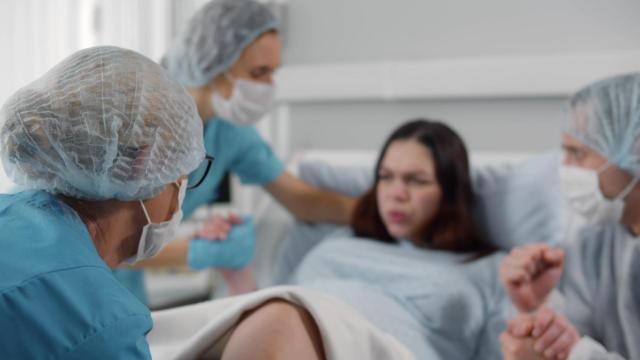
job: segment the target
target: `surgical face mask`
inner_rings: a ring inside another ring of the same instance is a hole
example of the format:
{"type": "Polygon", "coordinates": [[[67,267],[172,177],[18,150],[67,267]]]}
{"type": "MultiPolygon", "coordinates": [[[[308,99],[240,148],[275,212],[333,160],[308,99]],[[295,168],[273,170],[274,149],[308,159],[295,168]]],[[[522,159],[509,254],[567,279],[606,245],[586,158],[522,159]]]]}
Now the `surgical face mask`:
{"type": "Polygon", "coordinates": [[[581,215],[588,221],[595,224],[599,223],[620,222],[624,211],[625,199],[638,182],[638,178],[634,178],[620,194],[612,199],[606,198],[600,189],[598,176],[611,165],[607,164],[605,167],[598,170],[590,170],[572,166],[561,165],[560,170],[560,179],[565,197],[572,209],[581,215]]]}
{"type": "Polygon", "coordinates": [[[177,228],[181,221],[183,216],[182,209],[182,205],[185,195],[187,187],[187,180],[183,180],[180,184],[174,184],[179,187],[178,204],[178,208],[169,221],[158,223],[152,223],[144,203],[140,199],[140,203],[147,219],[148,224],[144,226],[136,255],[128,260],[129,264],[146,259],[154,257],[166,244],[174,239],[177,228]]]}
{"type": "Polygon", "coordinates": [[[274,85],[240,79],[232,79],[229,75],[225,75],[233,84],[232,95],[228,100],[216,92],[213,95],[213,106],[216,114],[229,121],[241,125],[251,125],[257,122],[268,113],[272,106],[275,96],[275,89],[274,85]]]}

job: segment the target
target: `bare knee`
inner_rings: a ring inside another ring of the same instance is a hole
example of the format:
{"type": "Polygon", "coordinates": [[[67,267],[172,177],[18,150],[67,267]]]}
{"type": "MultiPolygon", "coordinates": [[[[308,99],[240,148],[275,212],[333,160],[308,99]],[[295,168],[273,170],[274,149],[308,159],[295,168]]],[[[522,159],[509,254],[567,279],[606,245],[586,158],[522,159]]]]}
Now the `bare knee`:
{"type": "Polygon", "coordinates": [[[232,334],[223,354],[223,360],[234,360],[259,358],[264,359],[325,359],[319,330],[313,318],[304,308],[282,300],[272,300],[245,315],[232,334]]]}

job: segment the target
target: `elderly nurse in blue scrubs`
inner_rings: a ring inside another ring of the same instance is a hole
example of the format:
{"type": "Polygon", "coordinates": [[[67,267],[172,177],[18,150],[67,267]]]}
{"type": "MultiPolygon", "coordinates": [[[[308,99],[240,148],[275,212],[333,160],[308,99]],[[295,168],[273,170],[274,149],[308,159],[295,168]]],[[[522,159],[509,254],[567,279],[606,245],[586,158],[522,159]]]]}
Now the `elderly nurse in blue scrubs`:
{"type": "MultiPolygon", "coordinates": [[[[187,194],[183,208],[186,218],[199,206],[213,203],[217,196],[217,189],[225,173],[229,171],[239,176],[243,183],[260,185],[295,216],[305,221],[347,223],[354,203],[353,199],[322,191],[306,184],[285,170],[282,163],[252,125],[263,117],[271,108],[274,95],[273,76],[281,61],[281,42],[275,17],[264,4],[249,0],[215,0],[207,4],[196,13],[160,62],[176,80],[185,86],[195,101],[204,126],[204,142],[208,153],[216,154],[215,167],[199,189],[187,194]]],[[[173,242],[156,258],[144,265],[180,265],[197,256],[192,238],[197,237],[221,240],[226,238],[227,232],[242,221],[231,215],[229,218],[212,218],[202,230],[185,239],[173,242]]],[[[231,294],[252,290],[255,285],[249,270],[222,270],[231,294]]],[[[117,276],[140,297],[145,298],[141,272],[119,271],[117,276]]],[[[225,267],[224,263],[212,258],[211,267],[225,267]]],[[[191,180],[195,181],[201,174],[193,174],[191,180]]]]}
{"type": "Polygon", "coordinates": [[[0,195],[0,339],[0,359],[141,359],[150,358],[146,335],[152,326],[149,310],[115,279],[111,270],[123,262],[134,262],[152,257],[173,237],[182,217],[181,205],[188,186],[186,175],[198,168],[205,158],[201,123],[192,99],[183,87],[154,62],[132,51],[111,47],[98,47],[79,51],[63,61],[39,79],[18,91],[0,109],[0,155],[4,169],[10,178],[25,190],[11,195],[0,195]]]}

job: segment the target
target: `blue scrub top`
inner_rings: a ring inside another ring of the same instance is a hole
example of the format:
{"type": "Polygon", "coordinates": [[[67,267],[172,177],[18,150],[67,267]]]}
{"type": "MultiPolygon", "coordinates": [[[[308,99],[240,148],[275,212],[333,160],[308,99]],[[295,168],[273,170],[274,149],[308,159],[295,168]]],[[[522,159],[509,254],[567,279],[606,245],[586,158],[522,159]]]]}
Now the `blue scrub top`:
{"type": "MultiPolygon", "coordinates": [[[[238,176],[243,184],[254,185],[267,185],[276,179],[284,170],[284,165],[275,155],[270,147],[260,136],[254,126],[243,126],[233,124],[219,117],[214,117],[205,122],[204,129],[204,143],[207,154],[215,156],[215,160],[205,181],[197,188],[187,192],[183,207],[184,216],[188,217],[200,206],[213,203],[219,195],[217,191],[224,174],[230,171],[238,176]]],[[[190,177],[190,184],[199,180],[190,177]]]]}
{"type": "Polygon", "coordinates": [[[63,359],[150,359],[146,335],[153,328],[149,310],[141,303],[114,278],[111,271],[99,256],[84,224],[72,209],[52,195],[39,191],[29,191],[10,195],[0,195],[0,249],[0,353],[0,359],[58,358],[63,359]]]}
{"type": "MultiPolygon", "coordinates": [[[[207,154],[214,156],[215,160],[204,182],[194,189],[188,190],[182,207],[185,218],[188,218],[199,206],[211,204],[215,201],[218,195],[218,188],[225,174],[230,171],[238,176],[243,184],[268,185],[284,172],[284,165],[275,155],[270,147],[260,136],[254,126],[243,126],[234,124],[219,117],[213,117],[204,123],[204,143],[207,154]]],[[[119,281],[123,284],[141,301],[147,303],[144,287],[144,274],[142,270],[118,269],[113,272],[119,281]]],[[[198,174],[194,173],[189,178],[189,182],[193,184],[199,180],[195,178],[198,174]]]]}

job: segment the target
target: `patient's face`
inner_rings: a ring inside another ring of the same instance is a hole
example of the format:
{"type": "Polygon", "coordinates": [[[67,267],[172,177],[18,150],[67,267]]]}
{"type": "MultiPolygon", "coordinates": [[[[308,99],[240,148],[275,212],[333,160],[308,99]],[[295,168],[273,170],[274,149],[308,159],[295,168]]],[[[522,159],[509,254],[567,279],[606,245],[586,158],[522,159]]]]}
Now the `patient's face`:
{"type": "Polygon", "coordinates": [[[432,220],[438,210],[442,194],[437,180],[434,161],[430,150],[420,143],[414,140],[398,140],[391,143],[383,157],[378,175],[379,179],[376,190],[377,201],[381,217],[389,233],[396,239],[407,239],[419,244],[423,239],[423,233],[426,224],[432,220]]]}

